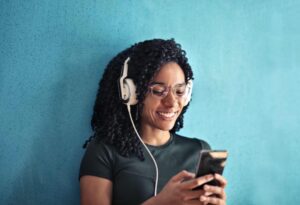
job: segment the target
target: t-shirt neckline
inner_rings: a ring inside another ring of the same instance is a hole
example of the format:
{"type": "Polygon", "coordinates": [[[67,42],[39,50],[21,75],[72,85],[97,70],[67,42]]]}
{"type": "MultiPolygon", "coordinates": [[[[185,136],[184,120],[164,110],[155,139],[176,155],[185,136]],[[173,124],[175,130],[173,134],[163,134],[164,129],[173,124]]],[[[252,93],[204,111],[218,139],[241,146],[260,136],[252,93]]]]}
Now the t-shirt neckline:
{"type": "Polygon", "coordinates": [[[158,146],[146,144],[147,147],[151,149],[161,149],[165,148],[171,144],[173,142],[174,138],[173,134],[171,133],[170,132],[170,137],[168,141],[165,143],[161,145],[158,145],[158,146]]]}

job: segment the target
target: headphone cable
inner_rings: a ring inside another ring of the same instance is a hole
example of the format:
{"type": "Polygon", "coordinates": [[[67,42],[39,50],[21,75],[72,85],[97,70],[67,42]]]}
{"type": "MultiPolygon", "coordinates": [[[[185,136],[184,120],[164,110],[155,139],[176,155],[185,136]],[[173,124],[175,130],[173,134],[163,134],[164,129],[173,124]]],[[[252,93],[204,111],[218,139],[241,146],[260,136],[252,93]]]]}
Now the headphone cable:
{"type": "Polygon", "coordinates": [[[155,181],[154,196],[158,195],[157,194],[158,178],[159,175],[158,168],[157,164],[152,154],[146,145],[143,141],[138,132],[136,128],[132,118],[131,113],[130,105],[128,103],[127,105],[128,112],[129,114],[130,120],[137,135],[140,141],[145,148],[152,160],[154,165],[155,165],[156,176],[155,181]]]}

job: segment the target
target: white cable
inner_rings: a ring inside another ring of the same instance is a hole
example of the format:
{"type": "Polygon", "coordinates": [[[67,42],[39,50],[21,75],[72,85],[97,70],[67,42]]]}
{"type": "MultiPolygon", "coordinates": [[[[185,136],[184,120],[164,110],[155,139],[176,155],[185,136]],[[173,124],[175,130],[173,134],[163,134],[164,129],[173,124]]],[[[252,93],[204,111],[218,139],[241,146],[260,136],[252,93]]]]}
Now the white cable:
{"type": "Polygon", "coordinates": [[[151,158],[155,166],[156,174],[155,182],[154,195],[155,197],[157,194],[158,178],[158,167],[156,162],[152,154],[148,148],[143,141],[138,132],[136,129],[135,125],[132,119],[130,108],[130,106],[131,105],[127,104],[127,107],[130,119],[134,129],[139,139],[147,151],[151,158]]]}

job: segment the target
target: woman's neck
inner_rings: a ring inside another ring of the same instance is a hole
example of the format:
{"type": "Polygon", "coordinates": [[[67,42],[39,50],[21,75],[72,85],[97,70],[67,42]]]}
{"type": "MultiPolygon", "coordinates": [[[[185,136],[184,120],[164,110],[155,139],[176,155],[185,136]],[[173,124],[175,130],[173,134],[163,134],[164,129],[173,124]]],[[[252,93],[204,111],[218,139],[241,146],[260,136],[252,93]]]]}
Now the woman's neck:
{"type": "Polygon", "coordinates": [[[159,146],[164,144],[168,142],[170,138],[170,133],[169,131],[165,131],[156,129],[147,128],[143,128],[141,131],[141,137],[146,144],[155,146],[159,146]]]}

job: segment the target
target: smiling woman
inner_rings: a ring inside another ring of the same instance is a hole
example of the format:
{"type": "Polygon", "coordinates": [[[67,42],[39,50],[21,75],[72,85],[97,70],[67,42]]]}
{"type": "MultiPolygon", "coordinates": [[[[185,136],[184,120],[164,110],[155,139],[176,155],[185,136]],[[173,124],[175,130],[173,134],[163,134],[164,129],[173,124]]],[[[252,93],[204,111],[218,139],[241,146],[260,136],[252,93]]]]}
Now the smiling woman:
{"type": "Polygon", "coordinates": [[[81,163],[80,174],[81,204],[101,204],[105,205],[112,204],[200,204],[226,204],[226,195],[224,189],[227,181],[220,175],[207,175],[196,178],[194,174],[197,163],[199,151],[210,148],[208,144],[202,140],[184,137],[176,134],[183,126],[183,116],[188,107],[192,90],[193,73],[181,46],[172,40],[153,39],[136,44],[118,54],[108,65],[100,82],[92,120],[92,127],[95,134],[86,142],[87,149],[81,163]],[[194,189],[214,179],[219,181],[220,186],[205,185],[203,189],[194,189]]]}

